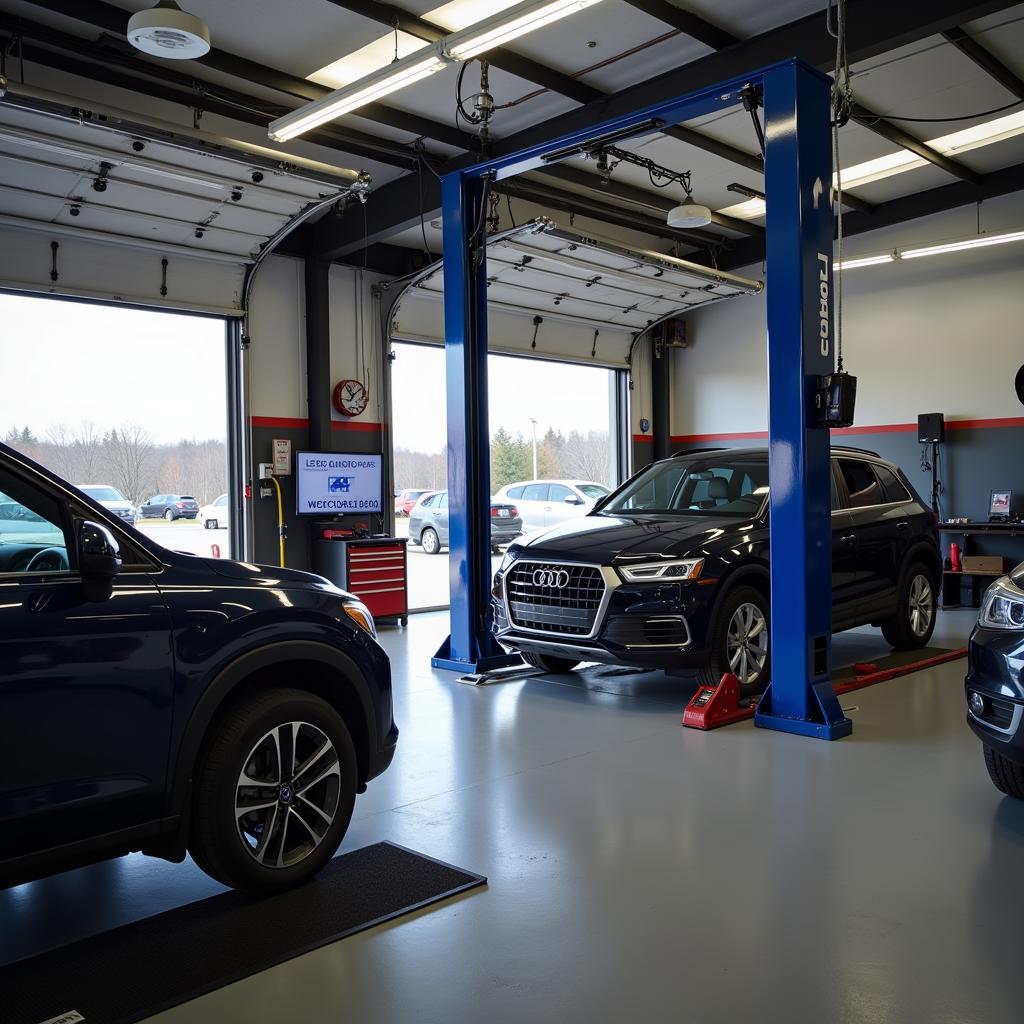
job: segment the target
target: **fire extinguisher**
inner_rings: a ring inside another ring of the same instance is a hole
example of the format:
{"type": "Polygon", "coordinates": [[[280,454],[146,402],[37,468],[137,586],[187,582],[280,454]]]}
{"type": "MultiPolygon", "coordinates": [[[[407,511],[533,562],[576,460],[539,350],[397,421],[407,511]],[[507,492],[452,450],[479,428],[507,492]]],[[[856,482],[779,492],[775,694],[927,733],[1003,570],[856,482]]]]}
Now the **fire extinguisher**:
{"type": "Polygon", "coordinates": [[[957,572],[961,572],[961,555],[959,546],[956,542],[950,544],[950,566],[952,571],[957,572]]]}

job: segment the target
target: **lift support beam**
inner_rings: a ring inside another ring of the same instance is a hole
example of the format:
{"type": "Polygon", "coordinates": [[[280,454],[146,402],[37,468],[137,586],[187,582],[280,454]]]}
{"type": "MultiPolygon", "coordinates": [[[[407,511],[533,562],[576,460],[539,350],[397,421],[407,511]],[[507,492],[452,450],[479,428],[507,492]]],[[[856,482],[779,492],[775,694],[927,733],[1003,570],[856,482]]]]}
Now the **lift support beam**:
{"type": "Polygon", "coordinates": [[[763,86],[765,101],[767,223],[770,510],[771,561],[786,571],[773,573],[771,631],[773,681],[759,708],[755,723],[763,727],[834,740],[852,731],[831,689],[831,543],[828,429],[818,423],[815,402],[821,376],[833,370],[831,338],[832,234],[829,78],[798,60],[790,60],[681,97],[655,103],[605,121],[444,175],[442,188],[445,283],[445,337],[447,373],[450,540],[451,633],[433,660],[435,667],[476,674],[509,663],[490,630],[489,439],[487,380],[487,265],[484,221],[488,191],[497,182],[547,165],[605,137],[628,138],[656,132],[658,125],[673,124],[739,105],[743,86],[750,82],[763,86]]]}

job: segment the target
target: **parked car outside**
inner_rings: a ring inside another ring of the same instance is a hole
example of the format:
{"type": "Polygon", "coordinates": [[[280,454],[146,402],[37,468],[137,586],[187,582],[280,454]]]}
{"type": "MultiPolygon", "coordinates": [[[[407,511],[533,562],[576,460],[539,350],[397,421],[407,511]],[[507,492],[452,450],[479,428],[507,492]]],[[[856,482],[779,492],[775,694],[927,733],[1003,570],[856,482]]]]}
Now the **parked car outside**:
{"type": "Polygon", "coordinates": [[[138,516],[142,518],[163,518],[170,523],[181,518],[193,520],[199,516],[199,505],[195,498],[189,495],[162,494],[152,496],[140,505],[138,509],[138,516]]]}
{"type": "Polygon", "coordinates": [[[136,517],[136,511],[131,502],[124,497],[118,489],[108,484],[77,484],[77,488],[99,503],[127,523],[134,524],[136,517]]]}
{"type": "MultiPolygon", "coordinates": [[[[410,543],[422,545],[424,552],[431,555],[438,554],[449,542],[448,491],[437,491],[429,494],[415,505],[410,516],[409,529],[410,543]]],[[[490,534],[492,553],[500,553],[500,546],[509,544],[522,534],[522,522],[517,507],[509,503],[492,499],[490,507],[490,534]]]]}
{"type": "Polygon", "coordinates": [[[977,624],[969,641],[966,686],[968,724],[982,742],[985,762],[991,781],[1002,793],[1024,800],[1024,676],[1024,563],[1020,563],[1011,573],[996,580],[985,592],[977,624]]]}
{"type": "Polygon", "coordinates": [[[208,505],[204,506],[200,510],[198,518],[203,524],[205,529],[213,529],[228,528],[229,521],[228,494],[222,494],[208,505]]]}
{"type": "Polygon", "coordinates": [[[0,443],[0,718],[5,728],[0,753],[0,888],[134,850],[180,862],[187,852],[217,881],[253,892],[274,892],[305,882],[329,861],[347,830],[357,792],[389,766],[396,742],[388,658],[375,640],[374,620],[362,602],[315,575],[172,552],[39,466],[0,443]]]}
{"type": "Polygon", "coordinates": [[[425,489],[404,489],[396,496],[395,505],[395,514],[401,517],[408,517],[418,500],[431,492],[425,489]]]}
{"type": "MultiPolygon", "coordinates": [[[[695,670],[704,683],[716,683],[726,671],[736,674],[746,696],[762,691],[770,679],[768,481],[767,452],[761,448],[695,452],[651,464],[584,516],[510,547],[495,578],[493,593],[494,632],[503,647],[520,653],[528,663],[551,672],[569,671],[583,660],[667,670],[695,670]]],[[[881,625],[886,640],[896,649],[925,647],[933,632],[942,566],[935,519],[898,467],[861,450],[834,448],[832,454],[832,624],[835,632],[866,624],[881,625]]]]}
{"type": "Polygon", "coordinates": [[[592,510],[596,502],[608,495],[610,489],[601,483],[573,480],[538,480],[509,484],[498,491],[496,497],[499,501],[514,503],[520,511],[524,532],[533,533],[569,520],[577,519],[592,510]]]}

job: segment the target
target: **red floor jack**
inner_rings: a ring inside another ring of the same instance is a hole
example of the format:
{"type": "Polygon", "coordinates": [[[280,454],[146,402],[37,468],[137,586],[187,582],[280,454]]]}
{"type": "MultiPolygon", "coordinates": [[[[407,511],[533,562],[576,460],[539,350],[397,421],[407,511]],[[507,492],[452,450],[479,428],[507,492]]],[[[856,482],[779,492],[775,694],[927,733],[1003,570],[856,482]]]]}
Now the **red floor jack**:
{"type": "Polygon", "coordinates": [[[685,708],[682,724],[686,727],[708,730],[745,719],[753,718],[756,710],[756,697],[746,701],[741,701],[739,680],[734,674],[725,672],[716,686],[700,686],[685,708]]]}

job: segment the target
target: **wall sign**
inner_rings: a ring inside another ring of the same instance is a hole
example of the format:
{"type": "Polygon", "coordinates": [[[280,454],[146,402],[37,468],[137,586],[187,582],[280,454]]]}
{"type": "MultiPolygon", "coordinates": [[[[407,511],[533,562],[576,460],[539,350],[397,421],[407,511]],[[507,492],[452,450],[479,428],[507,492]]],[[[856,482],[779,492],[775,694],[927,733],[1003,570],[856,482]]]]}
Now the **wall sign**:
{"type": "Polygon", "coordinates": [[[292,441],[287,439],[274,439],[272,443],[273,457],[273,475],[278,476],[292,475],[292,441]]]}

